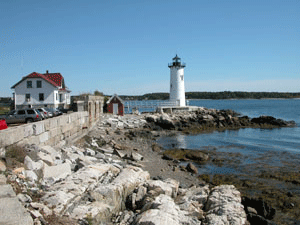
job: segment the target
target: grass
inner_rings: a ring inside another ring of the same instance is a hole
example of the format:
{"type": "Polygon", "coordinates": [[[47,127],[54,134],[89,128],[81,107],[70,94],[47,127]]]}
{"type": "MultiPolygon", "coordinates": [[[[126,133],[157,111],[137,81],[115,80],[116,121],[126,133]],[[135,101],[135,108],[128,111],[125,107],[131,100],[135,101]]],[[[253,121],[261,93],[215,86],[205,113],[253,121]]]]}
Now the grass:
{"type": "Polygon", "coordinates": [[[8,106],[0,106],[0,114],[5,114],[10,111],[10,107],[8,106]]]}

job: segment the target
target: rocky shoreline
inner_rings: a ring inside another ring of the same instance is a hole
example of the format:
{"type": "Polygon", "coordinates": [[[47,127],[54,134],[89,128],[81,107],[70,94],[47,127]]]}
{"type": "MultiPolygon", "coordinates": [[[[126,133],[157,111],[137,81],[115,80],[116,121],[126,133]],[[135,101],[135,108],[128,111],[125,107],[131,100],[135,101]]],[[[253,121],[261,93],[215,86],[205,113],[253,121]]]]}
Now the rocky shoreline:
{"type": "Polygon", "coordinates": [[[37,146],[15,147],[8,149],[2,149],[1,155],[5,162],[5,168],[0,178],[4,180],[14,188],[18,198],[29,212],[34,220],[34,224],[259,224],[275,224],[272,220],[278,211],[263,199],[253,198],[249,196],[245,196],[237,182],[230,182],[220,179],[211,181],[201,174],[199,176],[193,167],[196,162],[206,161],[213,156],[208,152],[202,152],[195,154],[187,150],[183,153],[185,160],[191,160],[189,166],[183,167],[179,163],[182,158],[176,158],[171,154],[167,155],[155,141],[157,137],[174,132],[193,132],[206,131],[212,129],[235,129],[243,127],[265,127],[294,126],[294,122],[288,122],[269,117],[262,117],[255,119],[240,116],[234,112],[230,111],[209,110],[204,108],[195,113],[160,114],[128,115],[122,117],[104,115],[96,127],[86,136],[78,140],[71,145],[53,147],[49,146],[37,146]]]}

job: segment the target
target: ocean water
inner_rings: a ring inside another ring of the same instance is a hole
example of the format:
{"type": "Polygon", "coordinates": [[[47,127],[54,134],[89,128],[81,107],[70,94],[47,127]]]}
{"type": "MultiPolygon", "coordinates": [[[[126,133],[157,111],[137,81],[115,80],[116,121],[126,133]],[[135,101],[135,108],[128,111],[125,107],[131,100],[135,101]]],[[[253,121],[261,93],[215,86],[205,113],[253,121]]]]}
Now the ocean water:
{"type": "MultiPolygon", "coordinates": [[[[296,127],[289,128],[263,129],[258,129],[248,128],[236,130],[227,130],[220,132],[216,131],[211,133],[192,135],[179,134],[175,136],[167,137],[163,137],[158,140],[158,143],[166,149],[177,148],[184,148],[197,150],[209,146],[216,148],[220,152],[224,152],[237,153],[241,154],[247,158],[242,164],[252,163],[252,160],[266,154],[271,151],[275,158],[269,158],[269,163],[275,163],[278,161],[276,157],[282,153],[286,152],[294,154],[300,154],[300,99],[263,99],[261,100],[190,100],[190,105],[201,106],[208,108],[223,109],[231,109],[243,115],[246,115],[252,118],[262,115],[267,115],[286,120],[293,120],[297,123],[296,127]]],[[[213,173],[233,173],[237,171],[230,168],[220,168],[209,165],[202,167],[202,172],[213,173]]]]}

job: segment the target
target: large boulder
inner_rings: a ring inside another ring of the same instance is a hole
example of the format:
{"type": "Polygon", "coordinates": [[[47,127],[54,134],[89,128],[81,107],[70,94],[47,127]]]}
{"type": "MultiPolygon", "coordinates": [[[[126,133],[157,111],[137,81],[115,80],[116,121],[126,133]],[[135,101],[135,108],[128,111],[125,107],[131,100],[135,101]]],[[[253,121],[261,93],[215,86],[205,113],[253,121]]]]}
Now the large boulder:
{"type": "Polygon", "coordinates": [[[187,211],[182,211],[179,206],[175,204],[174,200],[168,195],[160,194],[162,195],[157,196],[154,201],[149,204],[146,211],[144,211],[136,217],[134,224],[139,225],[167,225],[165,224],[179,225],[183,224],[190,225],[200,225],[201,223],[197,217],[189,215],[187,211]]]}
{"type": "Polygon", "coordinates": [[[192,160],[197,161],[203,162],[208,160],[209,159],[209,155],[200,151],[194,150],[189,151],[188,153],[186,153],[185,157],[192,160]]]}
{"type": "Polygon", "coordinates": [[[117,213],[121,210],[125,209],[125,202],[128,196],[139,186],[148,180],[150,177],[149,173],[137,167],[129,166],[121,171],[114,179],[110,179],[104,183],[100,183],[96,184],[95,188],[89,188],[88,194],[90,199],[93,199],[93,201],[88,203],[83,201],[79,204],[74,207],[70,207],[70,214],[72,218],[80,219],[84,217],[88,214],[90,214],[96,224],[105,223],[109,221],[112,215],[117,213]]]}
{"type": "Polygon", "coordinates": [[[216,224],[221,225],[225,225],[229,224],[234,225],[241,225],[246,224],[247,220],[245,211],[243,206],[241,203],[241,199],[240,192],[232,185],[221,185],[213,188],[208,198],[206,205],[206,219],[208,225],[214,225],[216,224]]]}
{"type": "Polygon", "coordinates": [[[37,162],[33,161],[28,155],[24,158],[24,164],[26,169],[30,170],[37,171],[41,170],[43,168],[44,164],[42,160],[40,160],[37,162]]]}
{"type": "Polygon", "coordinates": [[[54,166],[48,166],[45,164],[44,163],[43,172],[43,178],[45,183],[50,184],[51,184],[60,179],[64,179],[65,178],[69,175],[71,174],[71,165],[68,163],[65,163],[54,166]]]}
{"type": "Polygon", "coordinates": [[[157,119],[156,124],[163,128],[164,129],[174,129],[175,127],[174,121],[166,114],[165,113],[163,114],[157,119]]]}
{"type": "MultiPolygon", "coordinates": [[[[42,203],[53,209],[56,214],[62,214],[66,212],[72,216],[73,211],[76,205],[79,205],[79,202],[82,202],[82,198],[85,198],[84,192],[85,194],[89,189],[93,189],[97,185],[102,185],[107,182],[113,177],[117,175],[120,171],[119,169],[109,164],[95,164],[81,168],[77,172],[70,175],[62,182],[58,182],[53,184],[48,188],[46,193],[41,199],[41,203],[42,203]]],[[[82,214],[77,217],[82,218],[91,210],[92,206],[91,204],[90,207],[82,214]]]]}
{"type": "Polygon", "coordinates": [[[145,185],[147,188],[148,192],[152,190],[156,190],[154,189],[159,188],[163,191],[164,194],[174,198],[177,196],[179,186],[179,182],[173,179],[167,178],[169,179],[163,180],[165,181],[157,180],[150,180],[145,183],[145,185]]]}
{"type": "Polygon", "coordinates": [[[198,173],[198,169],[194,164],[190,162],[190,163],[187,164],[186,169],[188,171],[192,173],[197,174],[198,173]]]}

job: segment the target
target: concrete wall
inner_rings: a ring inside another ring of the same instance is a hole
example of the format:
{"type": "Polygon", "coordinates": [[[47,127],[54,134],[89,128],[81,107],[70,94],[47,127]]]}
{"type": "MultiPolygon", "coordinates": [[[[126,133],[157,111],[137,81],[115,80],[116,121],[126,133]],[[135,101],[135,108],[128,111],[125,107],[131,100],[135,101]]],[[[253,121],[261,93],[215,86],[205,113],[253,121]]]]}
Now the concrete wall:
{"type": "Polygon", "coordinates": [[[98,120],[100,115],[103,114],[104,98],[103,96],[85,95],[87,96],[73,96],[73,102],[77,104],[77,111],[83,111],[81,110],[88,111],[89,115],[89,123],[93,123],[98,120]]]}
{"type": "Polygon", "coordinates": [[[82,134],[95,124],[96,120],[90,121],[89,116],[87,111],[82,112],[77,112],[66,114],[56,117],[38,122],[8,128],[8,129],[0,131],[0,147],[8,146],[14,144],[26,144],[49,145],[57,145],[70,138],[74,138],[82,134]]]}

